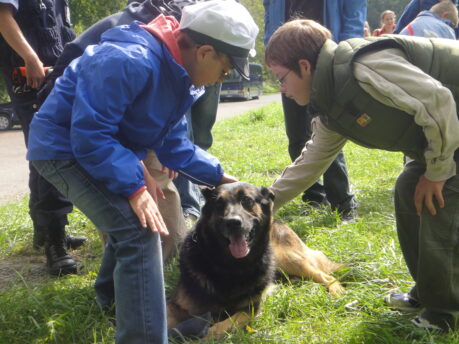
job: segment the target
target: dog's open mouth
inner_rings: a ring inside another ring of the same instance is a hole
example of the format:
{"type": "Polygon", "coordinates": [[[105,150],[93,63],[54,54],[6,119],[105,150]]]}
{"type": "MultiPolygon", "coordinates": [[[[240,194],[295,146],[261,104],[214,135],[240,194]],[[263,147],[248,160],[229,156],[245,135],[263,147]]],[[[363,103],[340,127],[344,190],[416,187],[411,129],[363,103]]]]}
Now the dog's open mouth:
{"type": "Polygon", "coordinates": [[[253,229],[247,234],[243,234],[239,233],[235,234],[229,234],[229,248],[231,253],[234,258],[238,259],[246,257],[250,252],[250,243],[253,239],[255,234],[255,229],[253,229]]]}
{"type": "Polygon", "coordinates": [[[230,242],[229,247],[231,253],[233,257],[238,259],[243,258],[249,254],[250,250],[248,243],[247,236],[240,234],[231,234],[229,237],[230,242]]]}

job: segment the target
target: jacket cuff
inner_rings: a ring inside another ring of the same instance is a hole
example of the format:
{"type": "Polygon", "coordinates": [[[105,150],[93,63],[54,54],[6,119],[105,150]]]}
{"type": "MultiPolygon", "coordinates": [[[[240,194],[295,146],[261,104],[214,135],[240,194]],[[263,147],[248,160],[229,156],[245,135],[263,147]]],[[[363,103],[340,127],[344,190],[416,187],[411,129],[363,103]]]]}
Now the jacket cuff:
{"type": "Polygon", "coordinates": [[[448,160],[441,161],[437,159],[435,162],[431,161],[427,161],[426,171],[424,175],[428,179],[435,182],[441,181],[445,181],[455,175],[456,175],[457,163],[452,159],[448,160]]]}
{"type": "Polygon", "coordinates": [[[147,189],[147,186],[145,185],[143,185],[132,194],[128,197],[128,200],[130,200],[137,196],[140,193],[147,189]]]}

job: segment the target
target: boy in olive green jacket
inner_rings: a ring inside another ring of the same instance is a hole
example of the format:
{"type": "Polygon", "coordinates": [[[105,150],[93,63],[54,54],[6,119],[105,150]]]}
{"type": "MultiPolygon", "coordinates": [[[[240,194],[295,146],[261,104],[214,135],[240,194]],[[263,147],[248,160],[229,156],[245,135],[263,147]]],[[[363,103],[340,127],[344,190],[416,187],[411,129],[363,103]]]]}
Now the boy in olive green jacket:
{"type": "Polygon", "coordinates": [[[459,188],[459,124],[456,100],[459,96],[459,44],[455,41],[396,36],[380,38],[354,38],[337,44],[332,41],[330,32],[318,23],[308,20],[294,20],[283,25],[272,36],[266,49],[266,62],[280,81],[280,91],[301,105],[311,104],[321,114],[312,121],[313,135],[296,161],[285,169],[281,176],[271,185],[276,196],[275,210],[310,186],[325,170],[349,139],[366,147],[403,152],[409,159],[395,186],[395,209],[398,235],[406,263],[416,284],[409,293],[388,295],[385,300],[393,309],[420,312],[412,321],[416,326],[443,330],[456,327],[459,314],[459,188]]]}

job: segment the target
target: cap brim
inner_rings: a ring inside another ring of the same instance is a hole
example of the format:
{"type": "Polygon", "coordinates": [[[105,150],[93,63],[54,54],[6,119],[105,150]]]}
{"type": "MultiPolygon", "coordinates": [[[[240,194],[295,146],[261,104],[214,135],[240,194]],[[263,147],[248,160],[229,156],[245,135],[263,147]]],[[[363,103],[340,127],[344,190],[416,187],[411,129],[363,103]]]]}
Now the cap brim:
{"type": "Polygon", "coordinates": [[[233,67],[244,79],[249,80],[250,78],[249,65],[248,58],[232,56],[229,56],[233,67]]]}

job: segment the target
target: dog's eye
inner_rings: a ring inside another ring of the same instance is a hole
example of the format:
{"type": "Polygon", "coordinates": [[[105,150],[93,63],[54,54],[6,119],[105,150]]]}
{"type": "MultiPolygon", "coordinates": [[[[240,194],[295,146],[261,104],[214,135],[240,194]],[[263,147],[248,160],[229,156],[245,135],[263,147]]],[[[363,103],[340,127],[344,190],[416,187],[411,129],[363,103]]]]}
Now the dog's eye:
{"type": "Polygon", "coordinates": [[[252,208],[254,204],[254,200],[251,198],[247,196],[245,196],[241,199],[241,203],[243,207],[247,209],[251,209],[252,208]]]}

